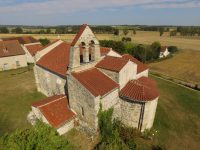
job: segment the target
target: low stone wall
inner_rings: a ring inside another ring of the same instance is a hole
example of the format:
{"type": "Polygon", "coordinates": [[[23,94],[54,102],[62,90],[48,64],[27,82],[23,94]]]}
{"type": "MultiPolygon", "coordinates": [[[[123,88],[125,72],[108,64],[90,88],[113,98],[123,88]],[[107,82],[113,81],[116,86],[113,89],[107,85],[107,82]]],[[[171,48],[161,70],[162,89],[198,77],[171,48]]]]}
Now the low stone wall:
{"type": "Polygon", "coordinates": [[[154,71],[150,71],[151,74],[157,76],[166,80],[172,81],[173,82],[187,87],[192,89],[200,91],[200,84],[193,83],[180,80],[181,79],[177,79],[161,73],[159,72],[154,71]]]}

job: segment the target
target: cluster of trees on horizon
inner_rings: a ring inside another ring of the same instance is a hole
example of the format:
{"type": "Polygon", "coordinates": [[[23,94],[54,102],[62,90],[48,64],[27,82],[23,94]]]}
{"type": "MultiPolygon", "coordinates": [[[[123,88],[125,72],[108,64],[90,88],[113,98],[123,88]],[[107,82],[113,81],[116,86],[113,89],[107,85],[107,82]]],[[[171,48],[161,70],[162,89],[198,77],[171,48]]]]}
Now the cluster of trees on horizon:
{"type": "MultiPolygon", "coordinates": [[[[177,36],[178,34],[182,36],[200,36],[200,26],[155,26],[135,25],[118,25],[114,26],[108,25],[102,25],[96,26],[92,25],[91,27],[94,33],[99,33],[99,34],[103,33],[110,34],[119,35],[119,30],[123,30],[125,36],[128,33],[126,32],[132,30],[134,35],[135,33],[136,35],[136,31],[155,31],[160,32],[160,36],[161,36],[165,33],[163,32],[170,32],[170,36],[177,36]]],[[[0,33],[5,33],[22,34],[74,34],[78,32],[80,28],[80,25],[65,25],[61,26],[27,26],[29,27],[23,26],[0,26],[0,33]],[[31,29],[36,29],[35,31],[31,29]]]]}
{"type": "MultiPolygon", "coordinates": [[[[162,45],[158,42],[154,42],[150,45],[139,44],[135,44],[130,42],[125,41],[121,41],[105,40],[100,40],[100,45],[103,47],[109,47],[118,52],[121,54],[123,54],[127,53],[131,55],[144,63],[154,61],[159,59],[159,57],[162,45]]],[[[169,46],[168,49],[171,53],[174,53],[178,51],[178,48],[175,46],[169,46]]]]}

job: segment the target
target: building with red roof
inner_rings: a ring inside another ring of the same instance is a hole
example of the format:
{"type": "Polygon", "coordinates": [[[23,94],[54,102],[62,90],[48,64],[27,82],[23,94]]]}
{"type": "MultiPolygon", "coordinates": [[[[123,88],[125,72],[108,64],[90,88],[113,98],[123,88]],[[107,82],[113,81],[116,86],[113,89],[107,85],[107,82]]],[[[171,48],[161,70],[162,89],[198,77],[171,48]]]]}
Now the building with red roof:
{"type": "Polygon", "coordinates": [[[26,53],[25,52],[20,44],[17,40],[8,40],[4,41],[0,41],[0,71],[6,70],[15,69],[22,67],[26,67],[27,65],[26,53]]]}
{"type": "Polygon", "coordinates": [[[35,56],[36,60],[36,64],[34,68],[34,72],[38,91],[39,91],[48,96],[48,98],[32,104],[32,112],[35,117],[47,123],[56,128],[59,133],[62,134],[66,132],[76,125],[79,125],[95,133],[98,129],[98,118],[97,116],[101,103],[103,111],[114,107],[114,116],[120,120],[126,125],[131,127],[135,127],[142,131],[145,129],[149,129],[152,127],[159,95],[158,87],[154,81],[148,77],[148,66],[139,61],[129,54],[121,55],[110,48],[100,47],[99,42],[88,25],[85,24],[81,26],[80,30],[71,43],[67,43],[63,41],[58,40],[37,52],[35,56]]]}
{"type": "Polygon", "coordinates": [[[160,50],[160,53],[159,58],[163,58],[168,56],[170,53],[167,46],[162,46],[160,50]]]}

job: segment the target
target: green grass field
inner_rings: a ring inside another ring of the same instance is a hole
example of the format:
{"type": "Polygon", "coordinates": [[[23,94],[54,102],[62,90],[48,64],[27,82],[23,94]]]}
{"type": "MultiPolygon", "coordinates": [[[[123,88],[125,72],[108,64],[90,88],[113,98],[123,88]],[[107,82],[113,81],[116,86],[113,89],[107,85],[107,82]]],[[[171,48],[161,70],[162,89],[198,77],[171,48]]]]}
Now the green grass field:
{"type": "Polygon", "coordinates": [[[172,150],[195,150],[199,149],[200,145],[200,118],[199,120],[200,114],[200,92],[194,91],[186,88],[164,80],[158,78],[152,77],[157,81],[160,91],[160,98],[158,104],[155,121],[154,124],[154,128],[158,130],[158,143],[161,145],[165,145],[166,148],[172,150]]]}
{"type": "Polygon", "coordinates": [[[35,85],[33,71],[28,71],[26,67],[22,69],[14,70],[10,71],[0,72],[0,135],[14,130],[17,128],[25,128],[30,127],[30,125],[27,120],[26,118],[28,113],[31,109],[31,103],[34,101],[40,100],[40,99],[44,98],[44,96],[36,91],[36,87],[35,85]]]}

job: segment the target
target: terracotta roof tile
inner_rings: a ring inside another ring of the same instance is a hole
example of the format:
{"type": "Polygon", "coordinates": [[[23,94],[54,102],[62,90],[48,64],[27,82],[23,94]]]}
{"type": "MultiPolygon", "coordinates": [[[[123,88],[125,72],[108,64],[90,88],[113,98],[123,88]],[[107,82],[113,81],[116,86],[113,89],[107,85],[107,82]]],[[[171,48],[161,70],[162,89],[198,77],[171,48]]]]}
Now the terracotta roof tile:
{"type": "Polygon", "coordinates": [[[83,24],[80,28],[80,29],[78,33],[75,37],[71,44],[71,46],[74,46],[77,42],[80,37],[87,26],[87,24],[83,24]]]}
{"type": "Polygon", "coordinates": [[[70,120],[75,117],[75,113],[69,109],[68,101],[65,95],[60,95],[58,96],[53,96],[45,99],[40,102],[37,102],[31,106],[33,106],[39,108],[39,109],[48,121],[53,127],[58,128],[60,127],[70,120]]]}
{"type": "Polygon", "coordinates": [[[157,87],[154,81],[146,77],[143,77],[137,80],[133,80],[129,81],[126,85],[120,92],[120,96],[123,98],[124,98],[135,101],[149,101],[153,100],[159,96],[159,92],[157,87]]]}
{"type": "Polygon", "coordinates": [[[105,56],[106,55],[110,52],[111,48],[106,47],[102,47],[100,48],[101,56],[105,56]]]}
{"type": "Polygon", "coordinates": [[[25,52],[18,41],[16,40],[11,40],[7,41],[0,41],[0,57],[6,57],[10,56],[23,55],[25,54],[25,52]]]}
{"type": "Polygon", "coordinates": [[[99,62],[96,66],[98,68],[100,68],[113,71],[118,72],[126,65],[129,60],[124,59],[122,58],[110,56],[106,56],[104,59],[99,62]]]}
{"type": "Polygon", "coordinates": [[[18,40],[20,44],[26,44],[39,42],[39,41],[31,36],[24,36],[20,37],[15,37],[5,38],[1,39],[4,41],[13,40],[18,40]]]}
{"type": "Polygon", "coordinates": [[[114,89],[118,87],[118,84],[114,81],[108,77],[96,68],[93,68],[82,72],[72,73],[73,76],[84,86],[95,96],[102,96],[108,93],[114,89]]]}
{"type": "Polygon", "coordinates": [[[36,56],[34,55],[39,51],[43,49],[43,47],[39,42],[38,44],[28,45],[25,46],[29,52],[32,56],[36,56]]]}
{"type": "Polygon", "coordinates": [[[122,58],[126,59],[124,60],[129,60],[136,64],[137,64],[137,74],[142,72],[150,68],[145,64],[141,62],[132,56],[128,54],[124,54],[123,56],[122,54],[122,58]]]}
{"type": "Polygon", "coordinates": [[[64,42],[60,44],[48,53],[41,58],[36,64],[50,70],[59,74],[63,76],[66,76],[67,68],[69,64],[70,44],[64,42]]]}

